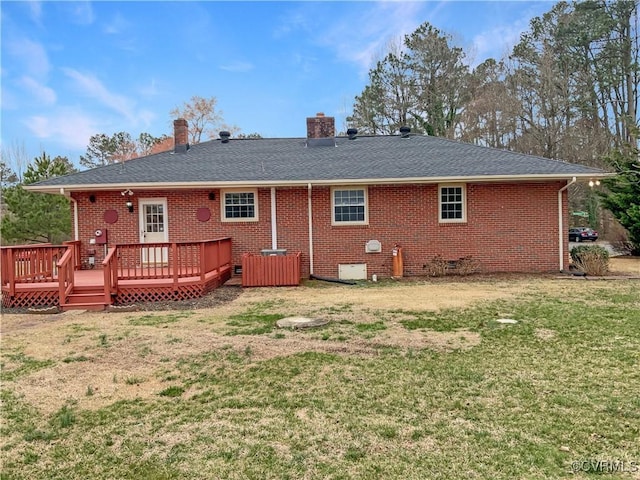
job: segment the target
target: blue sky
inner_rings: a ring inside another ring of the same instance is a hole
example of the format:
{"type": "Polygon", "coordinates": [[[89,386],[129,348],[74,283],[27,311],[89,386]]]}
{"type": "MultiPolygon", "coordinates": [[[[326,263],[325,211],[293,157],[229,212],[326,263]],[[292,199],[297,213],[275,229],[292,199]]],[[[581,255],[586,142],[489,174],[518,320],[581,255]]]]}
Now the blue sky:
{"type": "Polygon", "coordinates": [[[51,156],[62,155],[77,163],[92,134],[125,131],[136,137],[143,131],[155,135],[172,134],[172,119],[168,112],[194,96],[216,97],[226,123],[240,128],[243,133],[258,133],[265,137],[305,137],[305,118],[319,112],[336,117],[336,127],[342,131],[354,100],[368,82],[367,71],[384,56],[391,42],[398,42],[426,21],[452,36],[469,55],[468,64],[474,65],[489,57],[500,58],[506,54],[532,19],[550,10],[552,2],[505,1],[317,2],[150,2],[98,2],[1,1],[1,148],[23,147],[30,160],[44,150],[51,156]]]}

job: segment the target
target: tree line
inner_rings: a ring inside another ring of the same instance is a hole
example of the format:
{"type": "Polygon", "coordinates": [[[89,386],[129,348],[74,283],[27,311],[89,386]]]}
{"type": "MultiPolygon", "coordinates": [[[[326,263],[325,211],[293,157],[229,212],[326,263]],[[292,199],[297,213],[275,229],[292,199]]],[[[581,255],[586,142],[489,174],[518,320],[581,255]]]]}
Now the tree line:
{"type": "Polygon", "coordinates": [[[401,45],[392,45],[386,55],[369,72],[367,85],[355,99],[347,124],[365,134],[394,134],[403,126],[409,126],[415,132],[612,170],[619,173],[618,177],[603,182],[607,190],[598,193],[583,185],[572,187],[570,198],[572,210],[587,210],[590,226],[597,227],[600,222],[600,204],[608,208],[629,232],[633,250],[640,253],[640,162],[638,158],[638,88],[640,82],[638,0],[588,0],[579,2],[558,2],[546,13],[531,20],[529,29],[523,33],[508,57],[498,60],[489,57],[473,69],[467,64],[464,49],[455,45],[451,36],[426,22],[404,38],[401,45]]]}
{"type": "Polygon", "coordinates": [[[535,17],[508,57],[500,60],[488,58],[473,69],[465,61],[467,56],[462,48],[454,45],[451,36],[426,22],[404,38],[402,46],[392,46],[389,53],[369,71],[369,82],[355,100],[348,124],[366,134],[393,134],[403,125],[411,127],[414,132],[450,138],[496,148],[505,148],[524,153],[601,166],[603,157],[612,149],[637,144],[637,112],[639,79],[638,0],[603,1],[592,0],[583,2],[559,2],[541,17],[535,17]]]}

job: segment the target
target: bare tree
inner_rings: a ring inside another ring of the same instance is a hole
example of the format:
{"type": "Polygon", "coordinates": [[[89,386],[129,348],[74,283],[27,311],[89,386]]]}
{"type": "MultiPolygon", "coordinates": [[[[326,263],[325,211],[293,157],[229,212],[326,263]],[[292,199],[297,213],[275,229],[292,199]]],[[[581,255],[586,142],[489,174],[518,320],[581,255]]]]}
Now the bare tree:
{"type": "Polygon", "coordinates": [[[188,121],[189,127],[189,140],[191,144],[196,144],[201,142],[204,134],[206,139],[214,138],[217,134],[219,130],[225,129],[230,130],[223,125],[222,111],[216,110],[217,99],[215,97],[205,98],[198,96],[193,96],[189,101],[184,103],[182,107],[176,107],[170,111],[171,118],[182,118],[188,121]]]}
{"type": "Polygon", "coordinates": [[[514,141],[516,133],[517,116],[520,110],[518,100],[508,88],[506,81],[508,70],[504,62],[490,58],[475,68],[470,77],[469,84],[469,99],[461,115],[459,134],[461,140],[495,148],[508,148],[514,141]]]}
{"type": "Polygon", "coordinates": [[[15,176],[16,181],[21,181],[25,170],[30,161],[26,151],[24,143],[19,143],[13,140],[8,147],[3,146],[0,152],[0,160],[15,176]]]}

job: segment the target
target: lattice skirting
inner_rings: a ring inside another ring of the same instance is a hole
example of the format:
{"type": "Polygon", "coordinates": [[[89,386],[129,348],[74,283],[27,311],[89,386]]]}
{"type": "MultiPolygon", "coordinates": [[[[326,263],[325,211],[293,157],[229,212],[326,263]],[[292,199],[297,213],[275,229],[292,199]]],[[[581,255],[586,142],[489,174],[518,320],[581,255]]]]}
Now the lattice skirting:
{"type": "Polygon", "coordinates": [[[59,306],[59,295],[57,291],[28,291],[26,292],[16,292],[15,297],[10,297],[6,292],[2,292],[2,306],[5,308],[19,308],[38,307],[59,306]]]}
{"type": "Polygon", "coordinates": [[[193,299],[203,296],[204,292],[203,285],[181,285],[176,292],[170,287],[155,287],[151,288],[139,287],[128,287],[120,289],[114,302],[117,306],[126,304],[165,301],[175,301],[193,299]]]}
{"type": "MultiPolygon", "coordinates": [[[[222,271],[219,277],[212,278],[203,284],[187,285],[179,285],[176,292],[172,287],[121,287],[114,301],[115,305],[122,305],[134,303],[187,300],[201,297],[219,287],[231,277],[231,270],[222,271]]],[[[6,291],[2,291],[2,307],[7,308],[21,308],[36,307],[59,306],[59,296],[58,291],[35,291],[17,292],[14,297],[9,297],[6,291]]]]}

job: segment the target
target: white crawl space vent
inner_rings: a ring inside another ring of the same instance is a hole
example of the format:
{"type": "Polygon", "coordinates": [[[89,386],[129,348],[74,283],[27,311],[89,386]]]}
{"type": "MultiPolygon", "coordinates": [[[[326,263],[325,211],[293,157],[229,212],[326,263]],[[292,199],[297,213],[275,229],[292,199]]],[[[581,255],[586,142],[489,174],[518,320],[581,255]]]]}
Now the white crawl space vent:
{"type": "Polygon", "coordinates": [[[367,280],[367,264],[338,264],[338,275],[339,279],[344,280],[367,280]]]}
{"type": "Polygon", "coordinates": [[[368,253],[380,253],[382,249],[381,243],[377,240],[370,240],[366,242],[365,247],[365,252],[368,253]]]}

